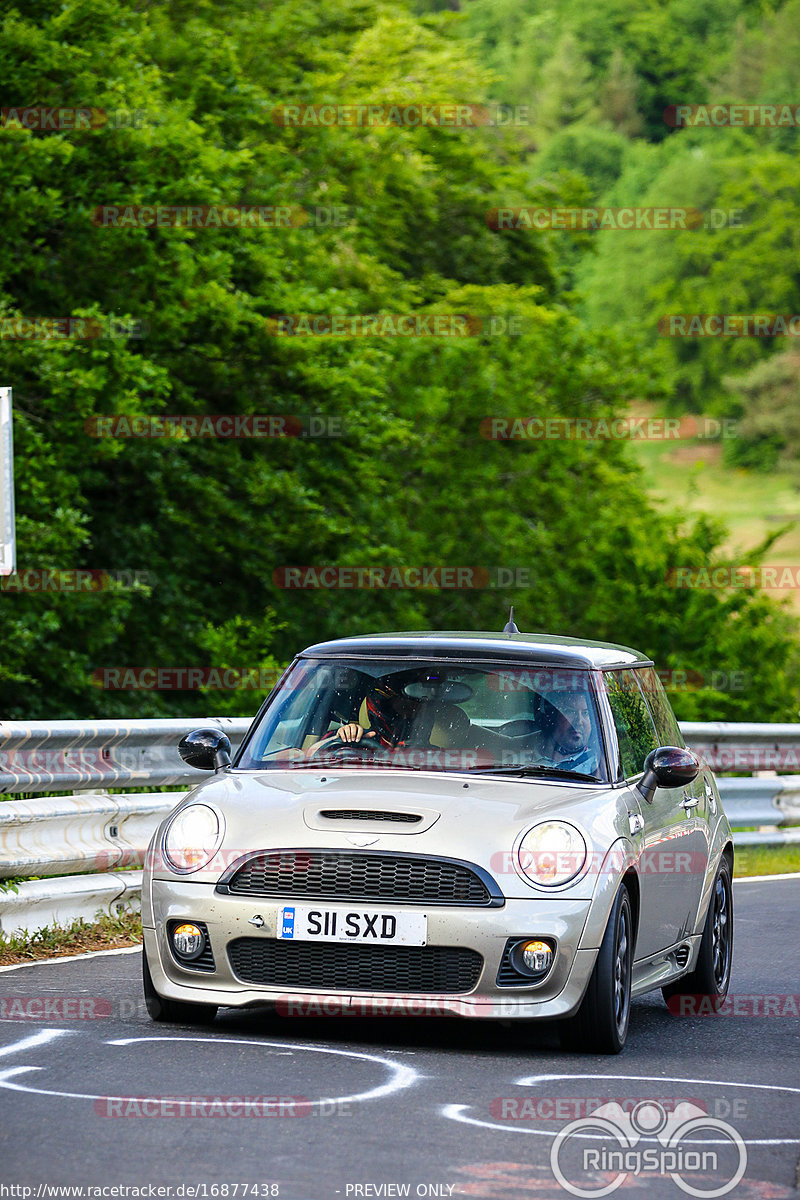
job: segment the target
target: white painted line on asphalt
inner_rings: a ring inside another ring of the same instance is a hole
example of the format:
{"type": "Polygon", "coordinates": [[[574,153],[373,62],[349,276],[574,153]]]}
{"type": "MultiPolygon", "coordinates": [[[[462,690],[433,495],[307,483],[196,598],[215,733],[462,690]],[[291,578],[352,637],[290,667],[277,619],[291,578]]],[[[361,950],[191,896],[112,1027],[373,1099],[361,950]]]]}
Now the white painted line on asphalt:
{"type": "Polygon", "coordinates": [[[80,954],[34,960],[7,966],[0,966],[0,973],[15,971],[28,967],[57,964],[117,954],[124,954],[141,953],[143,945],[137,944],[136,946],[116,948],[94,951],[90,951],[80,954]]]}
{"type": "MultiPolygon", "coordinates": [[[[580,1073],[580,1080],[600,1080],[607,1084],[614,1081],[643,1082],[654,1084],[673,1083],[786,1092],[800,1095],[800,1088],[787,1086],[677,1077],[580,1073]]],[[[470,1105],[451,1104],[441,1107],[441,1115],[454,1121],[509,1133],[520,1133],[554,1138],[560,1130],[502,1124],[465,1115],[470,1105]]],[[[537,1084],[558,1081],[575,1082],[576,1075],[560,1073],[525,1076],[516,1081],[516,1086],[533,1087],[537,1084]]],[[[800,1138],[750,1139],[742,1137],[742,1142],[748,1146],[800,1145],[800,1138]]],[[[731,1139],[695,1139],[686,1138],[681,1140],[681,1144],[727,1145],[731,1139]]],[[[591,1134],[587,1132],[573,1135],[590,1140],[602,1140],[607,1134],[591,1134]]],[[[642,1135],[638,1141],[658,1143],[659,1138],[642,1135]]]]}
{"type": "Polygon", "coordinates": [[[380,1064],[393,1073],[388,1082],[369,1091],[341,1097],[332,1097],[311,1101],[313,1106],[331,1103],[359,1102],[380,1098],[412,1086],[420,1077],[418,1072],[412,1067],[396,1063],[380,1055],[341,1049],[333,1047],[270,1041],[258,1042],[242,1039],[196,1037],[177,1035],[132,1038],[111,1040],[108,1044],[124,1046],[141,1042],[170,1041],[202,1042],[229,1045],[255,1045],[284,1050],[319,1053],[359,1059],[380,1064]]]}
{"type": "MultiPolygon", "coordinates": [[[[421,1076],[413,1068],[396,1063],[383,1056],[323,1046],[302,1045],[298,1043],[273,1042],[238,1039],[194,1037],[175,1035],[108,1040],[107,1045],[124,1047],[143,1042],[174,1042],[209,1043],[225,1046],[234,1044],[275,1049],[282,1053],[288,1051],[306,1051],[359,1059],[378,1064],[388,1069],[391,1074],[389,1081],[368,1091],[340,1097],[329,1097],[308,1101],[311,1107],[327,1104],[357,1103],[382,1098],[414,1085],[421,1076]]],[[[24,1072],[43,1069],[38,1067],[20,1067],[0,1072],[0,1087],[10,1090],[60,1098],[99,1101],[174,1103],[174,1093],[169,1097],[120,1096],[103,1096],[85,1093],[75,1093],[39,1088],[11,1082],[11,1078],[24,1072]]],[[[68,1031],[45,1031],[51,1033],[68,1031]]]]}
{"type": "MultiPolygon", "coordinates": [[[[467,1116],[464,1112],[471,1106],[456,1104],[442,1106],[441,1115],[452,1120],[486,1129],[492,1129],[507,1133],[519,1133],[554,1138],[562,1131],[558,1129],[520,1128],[510,1124],[506,1125],[467,1116]]],[[[749,1139],[742,1137],[740,1141],[747,1146],[771,1146],[800,1144],[800,1139],[749,1139]]],[[[699,1139],[683,1138],[680,1145],[730,1145],[730,1139],[713,1139],[703,1138],[699,1139]]],[[[607,1140],[607,1133],[597,1134],[581,1132],[572,1135],[583,1140],[607,1140]]],[[[641,1134],[638,1141],[660,1144],[658,1138],[641,1134]]]]}
{"type": "Polygon", "coordinates": [[[31,1035],[7,1046],[0,1047],[0,1057],[16,1053],[45,1044],[63,1035],[75,1031],[59,1029],[47,1029],[35,1034],[31,1035]]]}
{"type": "MultiPolygon", "coordinates": [[[[774,1090],[800,1094],[800,1088],[781,1085],[767,1085],[729,1081],[680,1077],[631,1075],[621,1074],[593,1074],[581,1072],[580,1079],[623,1080],[627,1081],[648,1082],[685,1083],[765,1090],[774,1090]]],[[[516,1081],[517,1086],[534,1086],[538,1083],[562,1080],[574,1080],[574,1075],[560,1073],[526,1076],[516,1081]]]]}
{"type": "Polygon", "coordinates": [[[800,871],[794,873],[790,873],[756,876],[743,876],[738,878],[734,878],[734,883],[766,882],[789,879],[795,880],[800,879],[800,871]]]}

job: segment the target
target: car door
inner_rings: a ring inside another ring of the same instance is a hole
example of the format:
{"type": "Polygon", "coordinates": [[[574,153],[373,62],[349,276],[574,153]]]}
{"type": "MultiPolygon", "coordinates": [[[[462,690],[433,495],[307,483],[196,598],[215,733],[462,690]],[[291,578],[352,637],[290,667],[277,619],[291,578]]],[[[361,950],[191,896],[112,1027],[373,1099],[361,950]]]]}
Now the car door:
{"type": "MultiPolygon", "coordinates": [[[[681,858],[675,861],[675,868],[685,900],[686,915],[684,927],[679,937],[693,927],[700,901],[708,865],[712,831],[710,825],[716,812],[716,797],[710,770],[703,768],[692,784],[679,789],[671,789],[677,796],[679,810],[678,823],[680,827],[681,858]]],[[[652,716],[660,744],[684,747],[685,743],[663,686],[654,667],[637,669],[636,674],[652,716]]]]}
{"type": "MultiPolygon", "coordinates": [[[[675,867],[687,867],[687,855],[691,858],[688,836],[691,832],[682,804],[684,787],[666,789],[658,788],[648,802],[637,789],[633,794],[643,821],[641,832],[633,840],[639,848],[640,917],[636,949],[636,960],[645,958],[677,943],[686,931],[691,903],[684,877],[675,867]]],[[[643,773],[645,759],[661,742],[635,670],[627,669],[604,671],[604,679],[619,744],[621,774],[629,782],[635,784],[643,773]]]]}

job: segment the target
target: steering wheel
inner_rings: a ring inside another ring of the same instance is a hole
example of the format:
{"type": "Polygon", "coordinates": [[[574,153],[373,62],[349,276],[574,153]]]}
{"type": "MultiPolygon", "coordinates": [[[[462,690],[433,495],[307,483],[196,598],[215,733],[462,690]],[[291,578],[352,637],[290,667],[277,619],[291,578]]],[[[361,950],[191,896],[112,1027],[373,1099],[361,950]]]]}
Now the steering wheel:
{"type": "Polygon", "coordinates": [[[500,726],[498,731],[505,736],[516,738],[528,737],[538,732],[538,726],[536,721],[528,718],[520,718],[506,722],[504,725],[500,726]]]}
{"type": "Polygon", "coordinates": [[[361,740],[357,742],[345,742],[338,738],[337,733],[333,732],[325,737],[307,756],[307,761],[312,761],[319,757],[334,757],[346,759],[361,759],[365,751],[370,755],[374,755],[376,748],[370,741],[361,740]]]}

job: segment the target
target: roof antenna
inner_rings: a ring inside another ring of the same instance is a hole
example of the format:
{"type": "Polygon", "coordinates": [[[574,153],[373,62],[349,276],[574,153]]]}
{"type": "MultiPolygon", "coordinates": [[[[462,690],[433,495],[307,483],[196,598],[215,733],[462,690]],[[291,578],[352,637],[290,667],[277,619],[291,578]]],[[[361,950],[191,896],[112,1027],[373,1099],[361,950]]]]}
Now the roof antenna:
{"type": "Polygon", "coordinates": [[[509,619],[504,628],[503,633],[508,634],[512,634],[520,632],[514,621],[514,607],[512,604],[510,607],[509,619]]]}

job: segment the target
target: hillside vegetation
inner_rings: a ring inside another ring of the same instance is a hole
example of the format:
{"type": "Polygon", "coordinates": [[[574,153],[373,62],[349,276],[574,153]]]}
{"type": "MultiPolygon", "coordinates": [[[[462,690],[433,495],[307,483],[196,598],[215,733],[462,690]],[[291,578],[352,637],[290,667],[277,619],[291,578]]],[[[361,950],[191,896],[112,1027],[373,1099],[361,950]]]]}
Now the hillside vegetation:
{"type": "Polygon", "coordinates": [[[649,477],[624,439],[487,439],[485,417],[613,420],[643,401],[665,412],[715,412],[739,418],[746,435],[721,449],[762,469],[795,452],[796,363],[765,339],[686,341],[658,338],[657,319],[664,312],[799,311],[796,129],[673,129],[662,120],[667,105],[800,96],[800,3],[567,3],[551,8],[535,0],[465,0],[460,11],[378,0],[237,0],[135,4],[124,0],[32,0],[2,5],[0,60],[9,104],[89,107],[139,116],[86,129],[37,129],[6,119],[0,133],[4,205],[0,258],[3,381],[14,386],[19,569],[138,572],[97,593],[0,591],[0,693],[5,719],[254,712],[263,692],[112,690],[95,685],[105,667],[273,669],[305,644],[332,636],[401,628],[501,628],[513,602],[522,628],[605,638],[641,647],[665,669],[691,669],[696,684],[673,695],[680,716],[793,719],[798,709],[796,619],[760,590],[676,589],[673,568],[726,562],[733,552],[719,517],[649,501],[649,477]],[[743,213],[743,226],[668,232],[491,230],[485,214],[498,206],[581,206],[683,204],[743,213]],[[529,105],[528,123],[451,127],[285,125],[274,119],[278,105],[395,104],[529,105]],[[245,438],[95,436],[116,415],[280,414],[319,421],[330,436],[245,438]],[[283,568],[298,565],[480,567],[494,587],[285,589],[283,568]],[[279,314],[376,314],[469,314],[470,337],[278,337],[279,314]],[[312,215],[285,225],[232,228],[98,223],[97,208],[111,205],[278,206],[312,215]],[[19,320],[79,318],[116,336],[18,337],[19,320]],[[787,415],[780,429],[764,428],[763,395],[777,386],[787,415]],[[731,691],[713,685],[718,677],[746,669],[746,684],[731,691]]]}

